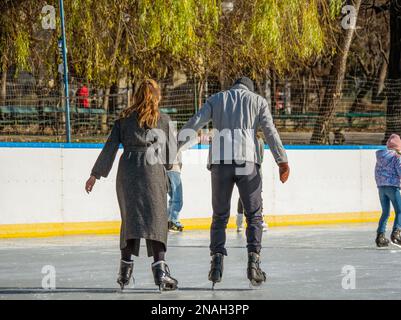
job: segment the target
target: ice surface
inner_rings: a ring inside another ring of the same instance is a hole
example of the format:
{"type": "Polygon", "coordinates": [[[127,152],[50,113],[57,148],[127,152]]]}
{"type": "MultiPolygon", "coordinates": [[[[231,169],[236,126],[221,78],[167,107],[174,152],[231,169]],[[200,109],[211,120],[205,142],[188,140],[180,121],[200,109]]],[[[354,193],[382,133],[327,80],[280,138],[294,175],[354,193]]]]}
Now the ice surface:
{"type": "Polygon", "coordinates": [[[181,234],[170,234],[167,258],[173,276],[179,280],[180,291],[160,293],[156,290],[150,269],[151,259],[145,256],[145,248],[141,247],[141,257],[135,260],[134,274],[136,281],[135,288],[120,293],[116,281],[119,259],[118,236],[76,236],[34,239],[0,239],[0,299],[399,299],[401,295],[401,249],[392,246],[384,250],[377,250],[374,243],[376,225],[371,224],[319,227],[294,227],[270,229],[264,236],[262,256],[262,268],[268,273],[268,282],[258,290],[250,289],[246,274],[246,243],[244,234],[238,234],[233,230],[228,231],[227,247],[229,255],[225,260],[223,280],[213,292],[207,277],[210,259],[208,247],[210,234],[206,231],[187,231],[181,234]],[[42,290],[42,268],[46,265],[54,266],[56,271],[56,291],[42,290]],[[355,289],[343,289],[343,267],[348,265],[355,268],[356,276],[355,289]]]}

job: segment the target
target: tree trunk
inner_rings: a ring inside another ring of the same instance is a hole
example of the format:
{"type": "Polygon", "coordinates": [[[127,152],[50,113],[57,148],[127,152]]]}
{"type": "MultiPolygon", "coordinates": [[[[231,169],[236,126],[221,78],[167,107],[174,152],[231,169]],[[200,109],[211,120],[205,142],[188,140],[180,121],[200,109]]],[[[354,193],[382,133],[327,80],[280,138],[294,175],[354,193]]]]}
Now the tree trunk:
{"type": "MultiPolygon", "coordinates": [[[[108,126],[108,122],[109,100],[111,86],[111,84],[109,81],[109,84],[105,91],[105,93],[103,103],[103,108],[105,112],[106,113],[102,115],[101,124],[101,129],[102,133],[107,133],[109,129],[108,126]]],[[[116,37],[114,45],[113,52],[111,59],[111,62],[109,68],[109,73],[112,74],[114,68],[115,68],[119,47],[122,36],[122,28],[121,21],[119,21],[116,37]]]]}
{"type": "Polygon", "coordinates": [[[203,96],[204,92],[205,80],[202,78],[201,78],[198,84],[198,89],[197,87],[198,93],[198,97],[197,95],[198,102],[197,100],[198,109],[198,111],[201,107],[203,103],[203,96]]]}
{"type": "MultiPolygon", "coordinates": [[[[358,107],[361,105],[363,100],[374,84],[372,84],[374,80],[370,78],[368,78],[365,83],[361,86],[359,91],[352,105],[349,110],[349,113],[354,113],[358,111],[358,107]]],[[[351,121],[350,118],[349,121],[351,121]]]]}
{"type": "Polygon", "coordinates": [[[306,109],[308,102],[308,97],[309,81],[307,85],[307,83],[305,74],[303,74],[302,77],[302,93],[303,91],[302,98],[302,102],[301,113],[304,114],[306,113],[306,109]]]}
{"type": "Polygon", "coordinates": [[[383,144],[385,143],[391,134],[395,133],[401,136],[401,92],[400,88],[401,82],[401,9],[399,4],[400,0],[392,0],[390,6],[390,49],[388,73],[386,94],[387,92],[387,103],[386,126],[386,130],[383,144]]]}
{"type": "Polygon", "coordinates": [[[209,87],[208,74],[206,74],[204,85],[204,89],[205,95],[204,101],[206,102],[209,97],[209,87]]]}
{"type": "Polygon", "coordinates": [[[2,71],[1,81],[0,96],[0,105],[6,105],[7,90],[6,82],[7,84],[7,67],[5,62],[3,62],[2,71]]]}
{"type": "Polygon", "coordinates": [[[276,115],[276,105],[277,101],[276,96],[277,87],[276,80],[276,75],[274,71],[271,71],[272,78],[271,85],[272,89],[271,100],[272,100],[271,105],[271,111],[272,115],[276,115]]]}
{"type": "Polygon", "coordinates": [[[108,124],[108,120],[109,102],[110,90],[110,86],[105,89],[105,90],[103,98],[103,105],[102,107],[105,112],[101,117],[101,129],[102,133],[107,133],[109,129],[108,124]]]}
{"type": "MultiPolygon", "coordinates": [[[[378,80],[377,85],[374,89],[372,96],[373,96],[373,100],[372,98],[373,103],[380,103],[384,100],[384,96],[383,92],[385,88],[385,82],[387,77],[388,69],[388,63],[386,59],[382,59],[384,60],[381,66],[378,80]]],[[[386,56],[389,57],[389,52],[387,52],[386,56]]]]}
{"type": "MultiPolygon", "coordinates": [[[[341,97],[347,64],[347,60],[350,48],[355,31],[354,27],[344,30],[342,30],[339,49],[333,61],[333,64],[330,71],[330,74],[327,78],[327,85],[324,97],[321,105],[319,108],[318,118],[315,124],[310,143],[313,144],[329,144],[330,125],[337,105],[341,97]]],[[[352,2],[356,10],[356,15],[358,16],[361,0],[356,0],[352,2]]]]}
{"type": "Polygon", "coordinates": [[[129,73],[127,73],[127,91],[127,103],[126,107],[130,107],[132,102],[132,91],[131,87],[132,85],[132,81],[131,74],[129,73]]]}
{"type": "Polygon", "coordinates": [[[272,108],[272,92],[270,76],[270,72],[268,69],[265,74],[264,81],[264,93],[263,91],[264,96],[268,102],[268,104],[271,112],[272,108]]]}
{"type": "Polygon", "coordinates": [[[227,79],[226,71],[225,70],[224,66],[220,69],[219,76],[220,90],[227,90],[229,88],[230,84],[229,79],[227,79]]]}

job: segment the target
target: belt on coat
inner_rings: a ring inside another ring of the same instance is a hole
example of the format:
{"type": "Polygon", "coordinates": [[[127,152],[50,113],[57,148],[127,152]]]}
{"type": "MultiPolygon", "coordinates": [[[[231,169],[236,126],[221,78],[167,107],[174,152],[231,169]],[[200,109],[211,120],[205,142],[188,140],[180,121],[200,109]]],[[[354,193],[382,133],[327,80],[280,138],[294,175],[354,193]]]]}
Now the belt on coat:
{"type": "Polygon", "coordinates": [[[128,159],[130,158],[132,153],[139,152],[146,152],[152,145],[150,142],[149,145],[145,146],[144,145],[138,146],[130,146],[124,147],[124,153],[128,153],[128,159]]]}
{"type": "Polygon", "coordinates": [[[140,152],[147,151],[147,148],[148,150],[150,146],[146,146],[142,145],[143,146],[130,146],[124,147],[124,152],[133,152],[138,151],[140,152]]]}

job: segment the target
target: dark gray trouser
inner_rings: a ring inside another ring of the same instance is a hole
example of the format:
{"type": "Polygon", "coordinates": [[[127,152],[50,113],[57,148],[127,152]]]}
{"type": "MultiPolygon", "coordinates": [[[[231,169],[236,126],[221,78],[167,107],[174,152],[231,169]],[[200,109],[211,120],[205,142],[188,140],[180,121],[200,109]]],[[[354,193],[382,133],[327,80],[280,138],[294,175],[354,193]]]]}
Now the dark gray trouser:
{"type": "MultiPolygon", "coordinates": [[[[244,208],[243,204],[241,200],[241,198],[238,199],[237,209],[237,213],[240,214],[244,214],[244,208]]],[[[263,197],[262,200],[261,209],[262,217],[263,215],[263,197]]]]}
{"type": "MultiPolygon", "coordinates": [[[[244,214],[244,207],[240,197],[239,196],[237,207],[237,213],[240,214],[244,214]]],[[[263,217],[263,196],[261,199],[261,213],[263,217]]],[[[259,167],[260,176],[261,180],[263,179],[262,172],[261,168],[259,167]]],[[[260,191],[263,192],[263,190],[260,191]]]]}
{"type": "Polygon", "coordinates": [[[241,199],[243,203],[247,224],[246,235],[248,252],[260,252],[263,230],[262,226],[263,220],[261,209],[262,204],[261,191],[262,183],[260,173],[260,166],[249,162],[247,165],[251,166],[247,175],[238,174],[238,167],[234,164],[212,164],[211,169],[212,195],[213,219],[211,229],[211,242],[210,246],[211,254],[220,253],[227,255],[225,247],[226,237],[226,228],[230,214],[231,199],[234,185],[237,185],[241,199]]]}

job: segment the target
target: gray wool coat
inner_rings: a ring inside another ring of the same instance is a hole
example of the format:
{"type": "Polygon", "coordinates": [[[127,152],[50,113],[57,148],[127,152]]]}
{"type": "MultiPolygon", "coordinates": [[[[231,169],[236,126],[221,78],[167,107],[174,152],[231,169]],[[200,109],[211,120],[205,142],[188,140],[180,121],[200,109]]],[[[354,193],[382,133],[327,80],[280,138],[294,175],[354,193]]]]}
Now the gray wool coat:
{"type": "MultiPolygon", "coordinates": [[[[176,142],[174,133],[170,125],[170,118],[165,114],[161,114],[156,128],[160,130],[155,132],[148,129],[140,128],[137,119],[137,114],[133,112],[131,116],[116,121],[108,138],[92,170],[91,174],[98,179],[108,176],[121,143],[123,145],[124,151],[119,161],[116,183],[116,188],[122,221],[120,233],[120,249],[125,248],[129,239],[146,239],[148,256],[153,256],[149,240],[155,240],[163,243],[167,247],[168,222],[167,205],[167,192],[168,186],[166,170],[172,167],[169,160],[169,142],[176,142]],[[148,152],[159,155],[151,159],[159,159],[156,164],[154,160],[148,161],[148,152]],[[167,154],[163,162],[161,155],[167,154]]],[[[137,241],[138,246],[134,251],[135,256],[139,254],[139,241],[137,241]]]]}

